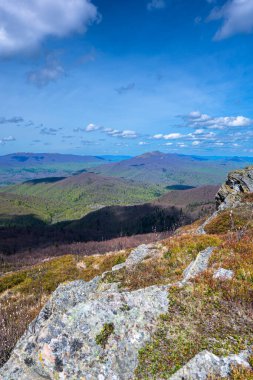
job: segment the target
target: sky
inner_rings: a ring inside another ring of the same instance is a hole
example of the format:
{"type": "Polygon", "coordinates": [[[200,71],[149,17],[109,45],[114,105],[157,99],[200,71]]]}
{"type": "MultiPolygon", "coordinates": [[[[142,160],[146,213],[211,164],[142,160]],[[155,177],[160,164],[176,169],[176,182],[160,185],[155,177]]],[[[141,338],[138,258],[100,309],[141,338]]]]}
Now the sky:
{"type": "Polygon", "coordinates": [[[253,0],[40,0],[0,0],[0,155],[18,152],[48,152],[69,153],[81,155],[92,154],[138,155],[144,152],[157,150],[169,153],[227,156],[253,156],[253,0]]]}

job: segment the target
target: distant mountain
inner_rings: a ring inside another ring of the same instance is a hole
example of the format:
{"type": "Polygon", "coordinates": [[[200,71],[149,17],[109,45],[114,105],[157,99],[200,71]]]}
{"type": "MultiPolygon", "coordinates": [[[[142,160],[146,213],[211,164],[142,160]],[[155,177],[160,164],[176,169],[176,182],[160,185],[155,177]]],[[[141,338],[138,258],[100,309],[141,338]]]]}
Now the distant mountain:
{"type": "Polygon", "coordinates": [[[35,153],[16,153],[3,156],[0,156],[0,185],[6,185],[25,181],[31,179],[60,176],[69,176],[78,171],[82,172],[91,167],[114,161],[118,161],[122,159],[122,156],[116,156],[112,160],[109,155],[108,158],[106,156],[102,157],[98,156],[87,156],[63,154],[35,153]]]}
{"type": "Polygon", "coordinates": [[[176,185],[199,186],[210,184],[218,184],[224,181],[228,172],[235,169],[249,165],[253,162],[253,158],[233,157],[210,157],[188,156],[176,154],[167,154],[155,151],[148,153],[119,162],[107,164],[102,166],[98,166],[91,171],[100,174],[119,177],[147,183],[161,184],[165,187],[178,186],[176,185]]]}
{"type": "Polygon", "coordinates": [[[51,153],[14,153],[16,154],[11,154],[3,156],[0,156],[0,165],[9,165],[13,166],[22,165],[22,166],[27,165],[29,166],[34,164],[39,165],[55,163],[77,162],[81,163],[92,162],[101,162],[107,159],[101,158],[103,157],[87,156],[75,155],[51,153]]]}

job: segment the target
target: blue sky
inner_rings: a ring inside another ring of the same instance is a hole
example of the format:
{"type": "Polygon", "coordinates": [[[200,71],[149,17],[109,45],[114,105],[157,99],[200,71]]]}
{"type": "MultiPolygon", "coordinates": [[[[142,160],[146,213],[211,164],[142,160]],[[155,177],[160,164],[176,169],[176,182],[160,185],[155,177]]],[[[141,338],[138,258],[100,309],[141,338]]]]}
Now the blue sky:
{"type": "Polygon", "coordinates": [[[23,0],[20,6],[20,0],[0,0],[0,155],[19,151],[34,152],[53,152],[83,154],[139,154],[143,152],[156,150],[184,154],[253,156],[253,62],[253,0],[114,0],[110,2],[103,0],[23,0]]]}

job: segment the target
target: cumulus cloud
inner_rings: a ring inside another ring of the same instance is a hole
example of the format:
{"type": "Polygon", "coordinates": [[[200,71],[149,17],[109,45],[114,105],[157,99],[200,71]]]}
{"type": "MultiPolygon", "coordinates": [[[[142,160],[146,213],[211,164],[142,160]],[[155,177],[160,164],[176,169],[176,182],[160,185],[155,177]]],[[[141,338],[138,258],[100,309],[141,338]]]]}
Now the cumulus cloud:
{"type": "Polygon", "coordinates": [[[242,127],[248,127],[253,125],[253,120],[243,116],[234,116],[216,117],[212,117],[206,114],[203,114],[198,111],[195,111],[183,117],[189,127],[197,128],[198,131],[204,128],[217,129],[233,128],[242,127]]]}
{"type": "Polygon", "coordinates": [[[174,139],[179,139],[185,136],[180,133],[171,133],[169,134],[157,134],[152,137],[155,139],[163,139],[167,140],[174,139]]]}
{"type": "Polygon", "coordinates": [[[120,95],[122,95],[128,93],[128,92],[133,90],[135,87],[135,83],[129,83],[128,85],[119,87],[120,88],[116,88],[115,91],[120,95]]]}
{"type": "Polygon", "coordinates": [[[165,0],[152,0],[150,1],[149,1],[147,5],[147,9],[150,11],[164,9],[166,7],[166,3],[165,0]]]}
{"type": "Polygon", "coordinates": [[[0,55],[11,55],[37,48],[44,39],[50,36],[63,37],[75,32],[80,33],[84,33],[92,22],[99,21],[98,9],[88,0],[23,0],[0,0],[0,55]]]}
{"type": "Polygon", "coordinates": [[[210,15],[208,19],[211,20],[223,20],[223,23],[221,27],[217,32],[214,38],[218,40],[224,39],[240,33],[251,33],[253,30],[253,0],[228,0],[222,7],[218,7],[214,8],[210,15]]]}

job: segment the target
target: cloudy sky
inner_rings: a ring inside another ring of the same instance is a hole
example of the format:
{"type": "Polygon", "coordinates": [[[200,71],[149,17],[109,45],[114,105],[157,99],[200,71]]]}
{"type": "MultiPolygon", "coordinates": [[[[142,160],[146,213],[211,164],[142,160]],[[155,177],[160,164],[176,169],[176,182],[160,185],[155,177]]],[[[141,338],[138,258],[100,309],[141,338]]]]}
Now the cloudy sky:
{"type": "Polygon", "coordinates": [[[19,151],[32,152],[53,152],[83,154],[139,154],[143,152],[156,150],[188,154],[253,156],[253,0],[73,0],[0,0],[0,155],[19,151]]]}

